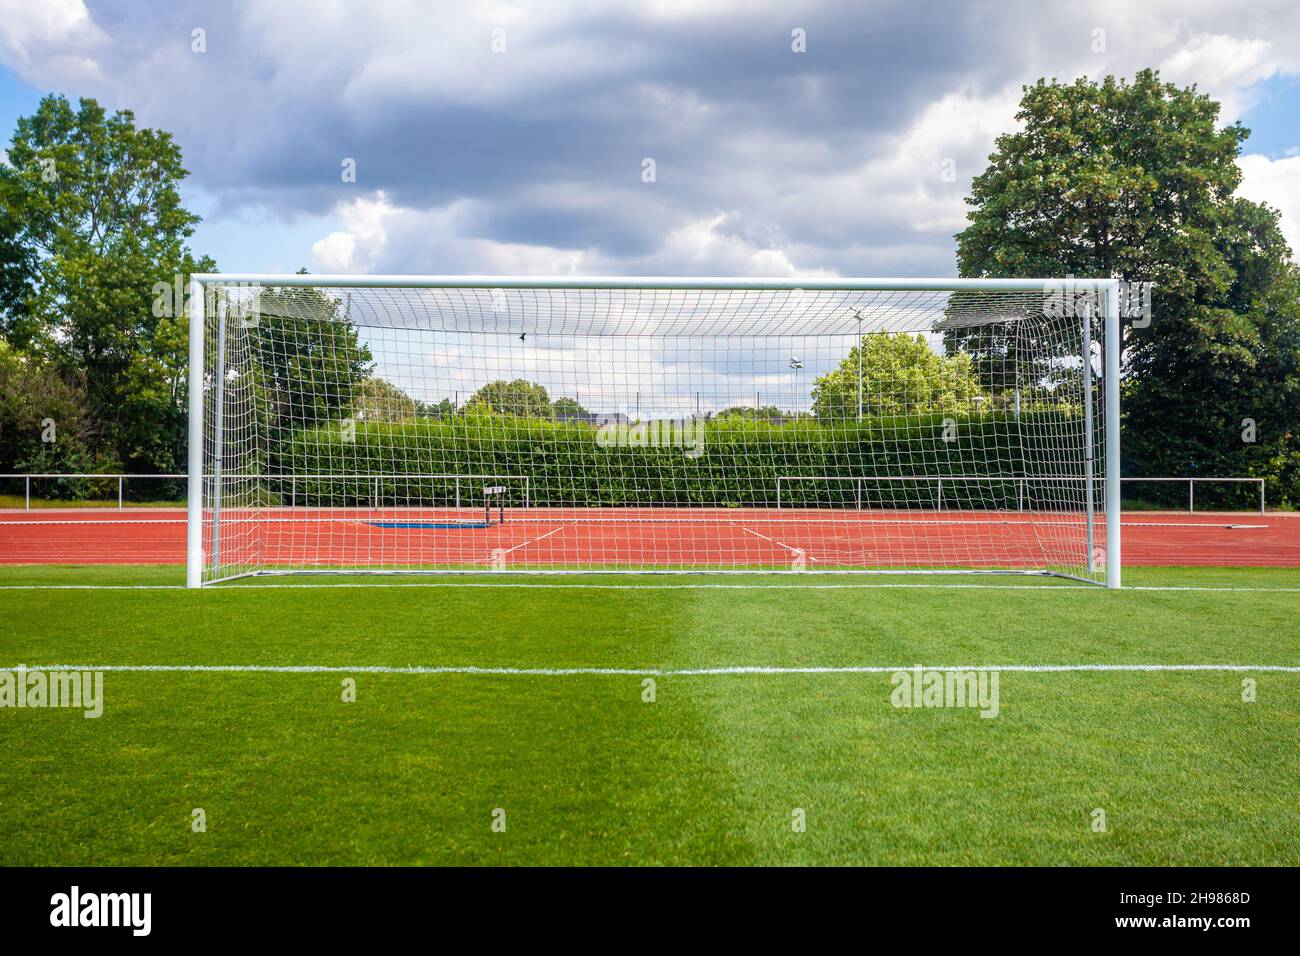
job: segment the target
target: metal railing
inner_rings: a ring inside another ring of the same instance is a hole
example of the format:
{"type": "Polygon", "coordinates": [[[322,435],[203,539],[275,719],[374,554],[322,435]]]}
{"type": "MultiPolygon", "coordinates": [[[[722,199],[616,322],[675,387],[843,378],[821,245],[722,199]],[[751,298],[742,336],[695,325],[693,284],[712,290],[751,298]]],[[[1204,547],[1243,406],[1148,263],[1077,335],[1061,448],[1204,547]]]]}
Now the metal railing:
{"type": "MultiPolygon", "coordinates": [[[[1016,488],[1017,511],[1024,510],[1026,491],[1030,483],[1081,483],[1087,480],[1082,477],[1020,476],[973,476],[951,475],[928,476],[808,476],[789,475],[776,477],[776,508],[783,508],[783,482],[787,487],[794,482],[852,482],[855,507],[862,508],[861,488],[865,484],[875,482],[906,482],[929,483],[935,485],[935,508],[944,511],[944,487],[976,482],[1011,484],[1016,488]]],[[[1158,482],[1186,482],[1188,486],[1188,513],[1195,513],[1195,483],[1227,484],[1232,483],[1257,483],[1259,490],[1259,514],[1265,514],[1265,479],[1249,477],[1197,477],[1120,477],[1121,483],[1158,482]]],[[[1099,484],[1105,479],[1097,478],[1093,481],[1099,484]]]]}
{"type": "MultiPolygon", "coordinates": [[[[359,481],[363,480],[371,484],[374,508],[380,507],[382,498],[382,483],[386,480],[414,481],[437,480],[453,482],[455,507],[461,507],[462,497],[462,481],[493,481],[522,482],[524,508],[530,507],[531,488],[529,476],[502,474],[420,474],[392,473],[386,474],[360,473],[346,474],[317,474],[267,475],[224,475],[224,479],[252,479],[268,481],[290,482],[289,507],[297,507],[298,481],[359,481]]],[[[477,501],[477,496],[471,499],[477,501]]]]}
{"type": "Polygon", "coordinates": [[[124,492],[126,480],[133,479],[182,480],[186,478],[185,474],[91,473],[0,473],[0,480],[24,479],[24,511],[31,511],[31,485],[33,479],[70,480],[116,480],[117,511],[125,510],[124,492]]]}
{"type": "Polygon", "coordinates": [[[1175,482],[1188,482],[1188,512],[1192,514],[1195,510],[1195,486],[1197,482],[1215,484],[1242,483],[1257,483],[1259,488],[1259,511],[1261,515],[1265,514],[1265,479],[1248,477],[1229,477],[1223,478],[1201,477],[1176,478],[1172,477],[1138,477],[1126,478],[1122,477],[1120,482],[1157,482],[1162,483],[1175,482]]]}
{"type": "MultiPolygon", "coordinates": [[[[443,480],[453,482],[455,506],[460,508],[462,499],[462,482],[490,480],[522,483],[524,508],[530,507],[531,485],[529,476],[474,474],[414,474],[398,473],[380,474],[368,473],[336,474],[248,475],[249,474],[223,474],[222,481],[255,479],[259,481],[289,483],[289,508],[297,507],[298,481],[366,481],[370,486],[374,507],[379,507],[382,499],[382,483],[387,480],[443,480]]],[[[116,511],[126,510],[125,482],[132,479],[153,480],[186,480],[188,475],[171,473],[160,474],[116,473],[95,474],[87,473],[0,473],[0,480],[24,479],[24,511],[31,512],[32,480],[112,480],[116,482],[116,511]]]]}
{"type": "MultiPolygon", "coordinates": [[[[947,476],[778,476],[776,480],[776,507],[783,507],[782,483],[813,481],[855,481],[855,503],[861,507],[861,484],[868,482],[900,481],[931,482],[936,484],[936,507],[941,511],[944,506],[944,482],[951,485],[980,481],[987,482],[1016,483],[1018,510],[1023,510],[1026,489],[1031,482],[1080,481],[1084,479],[1018,476],[947,476]]],[[[463,474],[393,474],[247,475],[225,475],[225,479],[249,479],[286,481],[290,483],[290,507],[297,507],[297,480],[373,480],[374,500],[378,506],[383,480],[454,480],[456,503],[460,504],[460,480],[504,479],[523,482],[525,507],[530,506],[531,490],[529,476],[463,474]]],[[[116,482],[117,511],[125,510],[125,482],[133,479],[156,480],[185,480],[188,475],[175,473],[155,474],[123,473],[100,474],[82,473],[0,473],[0,480],[24,480],[24,511],[31,511],[31,484],[33,479],[92,480],[110,479],[116,482]]],[[[1265,478],[1249,477],[1121,477],[1121,483],[1188,483],[1188,513],[1195,513],[1195,484],[1257,483],[1259,490],[1259,513],[1264,515],[1266,504],[1265,478]]]]}

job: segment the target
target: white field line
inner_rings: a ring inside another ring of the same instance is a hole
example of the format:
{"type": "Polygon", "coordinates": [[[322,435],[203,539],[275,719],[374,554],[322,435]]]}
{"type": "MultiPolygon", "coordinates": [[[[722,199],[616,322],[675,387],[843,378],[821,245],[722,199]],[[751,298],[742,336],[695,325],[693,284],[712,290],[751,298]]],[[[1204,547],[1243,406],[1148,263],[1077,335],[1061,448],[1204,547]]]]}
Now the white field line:
{"type": "Polygon", "coordinates": [[[188,520],[184,518],[170,519],[136,519],[123,518],[119,519],[60,519],[34,520],[0,520],[0,527],[17,526],[23,526],[104,525],[115,525],[126,524],[133,525],[186,524],[188,520]]]}
{"type": "MultiPolygon", "coordinates": [[[[29,671],[92,671],[146,673],[383,674],[402,675],[461,675],[550,677],[583,676],[683,677],[702,676],[883,674],[914,671],[919,665],[884,666],[880,665],[806,666],[787,667],[754,665],[683,668],[626,667],[522,667],[457,665],[429,666],[229,665],[119,665],[64,664],[60,665],[26,665],[20,668],[29,671]]],[[[1265,672],[1300,673],[1299,665],[1187,664],[1137,664],[985,665],[950,665],[922,666],[922,670],[945,672],[996,671],[1005,673],[1150,672],[1265,672]]],[[[0,670],[17,671],[20,666],[14,665],[0,670]]]]}
{"type": "Polygon", "coordinates": [[[501,552],[503,556],[517,550],[531,545],[552,535],[571,527],[574,522],[569,522],[553,530],[508,549],[505,549],[501,552]]]}
{"type": "MultiPolygon", "coordinates": [[[[709,590],[839,590],[932,589],[1054,591],[1109,593],[1106,589],[1079,584],[1041,584],[1037,585],[929,583],[794,584],[770,583],[746,584],[621,584],[583,583],[573,584],[526,582],[467,582],[462,580],[433,582],[395,581],[386,580],[381,584],[367,582],[228,584],[204,588],[203,592],[249,589],[447,588],[467,589],[484,588],[607,590],[709,590]]],[[[1126,586],[1120,591],[1163,592],[1216,592],[1229,593],[1300,592],[1300,587],[1156,586],[1126,586]]],[[[0,585],[0,591],[87,590],[93,591],[144,590],[187,590],[185,585],[31,585],[0,585]]]]}
{"type": "Polygon", "coordinates": [[[1293,592],[1300,591],[1300,587],[1238,587],[1204,586],[1127,586],[1122,590],[1145,591],[1169,591],[1173,592],[1182,591],[1199,592],[1245,592],[1252,591],[1293,592]]]}
{"type": "Polygon", "coordinates": [[[750,528],[742,526],[741,530],[755,535],[791,552],[793,555],[805,557],[809,563],[820,563],[820,559],[806,549],[798,549],[783,543],[750,528]]]}
{"type": "Polygon", "coordinates": [[[806,554],[806,552],[783,543],[767,535],[763,534],[748,527],[741,526],[741,530],[761,538],[769,542],[787,550],[796,555],[806,554]]]}

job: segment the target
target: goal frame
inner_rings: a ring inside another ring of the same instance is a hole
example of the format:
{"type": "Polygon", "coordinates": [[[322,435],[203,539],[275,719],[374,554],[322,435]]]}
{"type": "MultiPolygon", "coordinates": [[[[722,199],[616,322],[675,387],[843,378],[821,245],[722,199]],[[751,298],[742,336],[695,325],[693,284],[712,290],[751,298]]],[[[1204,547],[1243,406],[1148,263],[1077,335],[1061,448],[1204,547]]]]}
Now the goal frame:
{"type": "MultiPolygon", "coordinates": [[[[192,273],[188,286],[189,350],[188,390],[189,394],[187,501],[187,588],[202,587],[203,556],[205,295],[209,285],[254,284],[261,286],[355,288],[474,288],[479,289],[827,291],[938,292],[1058,292],[1064,294],[1095,293],[1099,299],[1103,322],[1103,399],[1105,438],[1104,508],[1106,524],[1105,587],[1121,587],[1120,473],[1120,280],[1111,278],[938,278],[800,277],[485,276],[192,273]]],[[[1093,439],[1091,405],[1087,404],[1085,468],[1091,476],[1093,439]]],[[[1090,355],[1090,321],[1084,321],[1081,330],[1081,354],[1090,355]]],[[[1093,481],[1087,481],[1087,496],[1093,497],[1093,481]]],[[[1092,515],[1089,511],[1088,533],[1092,539],[1092,515]]]]}

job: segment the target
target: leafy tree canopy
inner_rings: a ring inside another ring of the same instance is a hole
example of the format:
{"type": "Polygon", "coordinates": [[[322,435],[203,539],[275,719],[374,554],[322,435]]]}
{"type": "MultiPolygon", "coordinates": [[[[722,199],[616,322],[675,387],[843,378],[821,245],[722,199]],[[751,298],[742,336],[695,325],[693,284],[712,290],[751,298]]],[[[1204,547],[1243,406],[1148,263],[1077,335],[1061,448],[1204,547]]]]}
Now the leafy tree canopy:
{"type": "Polygon", "coordinates": [[[919,414],[935,412],[968,412],[974,409],[982,394],[970,355],[961,352],[951,355],[940,355],[931,348],[922,335],[882,334],[864,335],[861,346],[854,347],[838,367],[816,379],[813,391],[813,410],[819,420],[825,422],[858,418],[860,366],[862,412],[864,416],[919,414]]]}
{"type": "Polygon", "coordinates": [[[68,379],[53,365],[16,352],[0,336],[0,471],[48,473],[93,471],[98,465],[90,451],[91,425],[87,410],[84,390],[77,379],[68,379]]]}
{"type": "MultiPolygon", "coordinates": [[[[263,288],[254,303],[228,305],[231,336],[245,335],[249,339],[255,359],[252,366],[257,404],[265,416],[270,448],[280,446],[280,440],[295,430],[333,423],[352,416],[359,400],[364,401],[366,383],[374,367],[373,356],[348,314],[346,301],[312,287],[263,288]]],[[[273,469],[290,467],[289,463],[271,463],[273,469]]]]}
{"type": "Polygon", "coordinates": [[[450,398],[444,398],[435,403],[430,403],[416,400],[417,416],[429,418],[447,419],[457,412],[456,403],[450,398]]]}
{"type": "Polygon", "coordinates": [[[737,418],[749,420],[763,420],[770,421],[783,419],[784,414],[778,407],[772,405],[758,406],[732,406],[719,411],[714,418],[737,418]]]}
{"type": "Polygon", "coordinates": [[[14,347],[57,364],[68,375],[82,375],[96,442],[115,454],[129,468],[172,469],[184,466],[185,337],[180,302],[161,312],[153,307],[155,283],[173,284],[176,275],[216,269],[210,259],[195,260],[185,243],[199,219],[180,205],[179,184],[187,174],[178,147],[167,132],[137,128],[131,111],[108,112],[92,99],[81,99],[76,109],[62,96],[46,96],[32,116],[20,118],[8,149],[9,164],[0,168],[0,328],[14,347]]]}
{"type": "Polygon", "coordinates": [[[476,391],[467,404],[467,409],[531,418],[554,418],[554,409],[546,389],[539,384],[522,379],[516,379],[512,381],[498,380],[486,384],[476,391]]]}
{"type": "Polygon", "coordinates": [[[370,422],[397,423],[413,419],[418,413],[417,402],[396,386],[384,379],[376,377],[367,378],[357,389],[353,417],[359,421],[370,422]]]}
{"type": "MultiPolygon", "coordinates": [[[[973,180],[968,226],[957,236],[959,269],[962,276],[1090,276],[1154,282],[1149,326],[1129,326],[1124,337],[1125,469],[1141,474],[1270,474],[1281,478],[1292,501],[1300,490],[1300,453],[1293,423],[1300,419],[1299,303],[1296,270],[1272,209],[1234,195],[1242,177],[1236,159],[1249,132],[1238,124],[1218,126],[1219,105],[1197,90],[1162,82],[1155,71],[1143,70],[1130,82],[1110,77],[1096,83],[1085,78],[1066,84],[1043,80],[1023,90],[1018,131],[999,138],[987,169],[973,180]],[[1257,442],[1242,442],[1244,419],[1257,422],[1257,442]]],[[[997,342],[973,347],[985,369],[997,367],[997,342]]]]}
{"type": "Polygon", "coordinates": [[[573,419],[586,417],[591,413],[575,399],[568,397],[561,397],[554,400],[552,407],[555,418],[562,418],[573,419]]]}

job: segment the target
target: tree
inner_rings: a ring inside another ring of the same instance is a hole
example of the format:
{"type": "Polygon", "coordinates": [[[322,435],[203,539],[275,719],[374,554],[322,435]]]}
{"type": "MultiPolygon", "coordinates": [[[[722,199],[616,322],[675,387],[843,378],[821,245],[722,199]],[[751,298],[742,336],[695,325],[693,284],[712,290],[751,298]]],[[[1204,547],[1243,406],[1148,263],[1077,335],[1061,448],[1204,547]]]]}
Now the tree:
{"type": "MultiPolygon", "coordinates": [[[[1124,469],[1137,475],[1254,474],[1279,476],[1290,468],[1286,497],[1296,499],[1299,446],[1293,423],[1300,419],[1297,348],[1300,313],[1296,272],[1272,209],[1234,196],[1242,175],[1235,161],[1248,132],[1238,124],[1218,127],[1219,105],[1194,89],[1161,82],[1157,73],[1146,69],[1130,83],[1110,76],[1098,84],[1083,78],[1067,85],[1042,80],[1025,89],[1018,115],[1022,129],[999,138],[988,168],[973,180],[968,227],[957,236],[959,272],[964,276],[1062,276],[1111,277],[1154,284],[1149,327],[1128,327],[1123,340],[1124,469]],[[1256,420],[1258,442],[1242,442],[1243,420],[1256,420]]],[[[971,352],[996,367],[998,343],[973,345],[971,352]]]]}
{"type": "Polygon", "coordinates": [[[567,397],[559,397],[553,402],[552,409],[555,418],[565,420],[583,420],[591,413],[575,399],[567,397]]]}
{"type": "Polygon", "coordinates": [[[484,410],[500,414],[531,418],[554,418],[554,409],[544,386],[521,379],[516,379],[512,381],[497,380],[484,385],[472,396],[467,404],[467,409],[484,410]]]}
{"type": "MultiPolygon", "coordinates": [[[[295,431],[339,422],[352,415],[374,364],[371,350],[361,341],[356,326],[346,313],[346,303],[314,287],[264,288],[253,303],[227,303],[228,317],[236,335],[245,335],[254,358],[247,372],[254,377],[251,386],[264,419],[268,448],[294,448],[287,441],[295,431]]],[[[272,473],[292,467],[289,462],[266,462],[272,473]]]]}
{"type": "Polygon", "coordinates": [[[95,470],[96,463],[89,449],[91,427],[85,405],[85,393],[78,380],[65,378],[55,366],[17,352],[0,336],[0,472],[85,472],[95,470]]]}
{"type": "Polygon", "coordinates": [[[11,345],[61,369],[65,376],[82,375],[96,444],[130,469],[175,469],[184,467],[184,351],[177,313],[155,314],[154,283],[172,284],[176,275],[216,269],[210,259],[195,260],[185,243],[199,219],[181,206],[178,185],[186,175],[179,149],[167,132],[137,128],[129,110],[109,114],[93,100],[83,98],[75,110],[63,96],[46,96],[32,116],[19,118],[8,152],[9,164],[0,169],[0,319],[11,345]]]}
{"type": "Polygon", "coordinates": [[[27,304],[33,290],[35,263],[34,253],[20,238],[21,226],[14,213],[15,203],[8,198],[15,192],[15,185],[0,171],[0,334],[13,335],[16,331],[21,337],[26,335],[27,304]]]}
{"type": "Polygon", "coordinates": [[[357,388],[353,416],[356,420],[367,422],[398,423],[410,420],[416,417],[418,410],[417,402],[396,386],[384,379],[375,376],[367,379],[357,388]]]}
{"type": "Polygon", "coordinates": [[[749,420],[757,420],[774,421],[782,419],[784,415],[778,407],[770,405],[760,407],[746,406],[732,406],[719,411],[714,417],[719,419],[728,417],[749,420]]]}
{"type": "Polygon", "coordinates": [[[444,420],[449,418],[456,414],[457,409],[454,401],[450,398],[444,398],[436,403],[429,403],[416,400],[416,414],[421,417],[432,418],[444,420]]]}
{"type": "Polygon", "coordinates": [[[820,421],[831,422],[857,418],[859,395],[858,377],[860,366],[862,414],[872,416],[972,411],[982,394],[970,354],[940,355],[931,348],[923,335],[895,334],[871,334],[863,337],[861,363],[858,347],[854,347],[838,367],[816,379],[813,391],[813,411],[820,421]]]}

